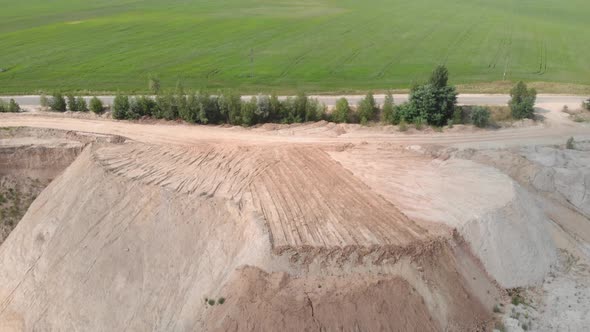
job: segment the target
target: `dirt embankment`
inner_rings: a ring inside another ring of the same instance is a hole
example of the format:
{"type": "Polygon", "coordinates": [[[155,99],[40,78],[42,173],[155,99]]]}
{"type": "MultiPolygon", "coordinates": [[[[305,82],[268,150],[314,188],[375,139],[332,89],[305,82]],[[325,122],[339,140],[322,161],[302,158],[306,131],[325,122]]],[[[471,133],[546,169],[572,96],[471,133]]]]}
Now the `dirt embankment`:
{"type": "Polygon", "coordinates": [[[87,147],[77,159],[38,196],[15,231],[0,249],[0,330],[33,330],[62,329],[89,330],[218,330],[337,329],[344,326],[367,330],[404,330],[414,326],[426,331],[453,330],[473,331],[490,327],[490,308],[500,293],[477,260],[469,252],[459,236],[453,236],[449,228],[407,218],[390,202],[383,199],[317,148],[271,149],[247,149],[242,146],[203,146],[176,148],[129,143],[117,146],[87,147]],[[204,300],[225,297],[225,303],[212,307],[204,300]]]}
{"type": "Polygon", "coordinates": [[[83,148],[83,144],[79,141],[65,138],[65,133],[57,135],[41,135],[26,129],[18,129],[4,129],[0,131],[0,244],[2,243],[21,219],[31,204],[47,185],[67,167],[71,164],[83,148]]]}

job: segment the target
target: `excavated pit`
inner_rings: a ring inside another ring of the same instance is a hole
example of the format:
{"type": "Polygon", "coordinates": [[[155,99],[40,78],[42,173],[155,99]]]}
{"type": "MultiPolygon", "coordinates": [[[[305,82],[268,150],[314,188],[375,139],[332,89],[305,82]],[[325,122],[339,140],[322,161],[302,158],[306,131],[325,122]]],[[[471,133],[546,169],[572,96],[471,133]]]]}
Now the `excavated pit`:
{"type": "Polygon", "coordinates": [[[49,183],[71,164],[82,150],[84,145],[79,141],[66,138],[66,134],[60,135],[42,135],[38,132],[22,128],[0,129],[0,246],[24,215],[31,204],[49,183]]]}

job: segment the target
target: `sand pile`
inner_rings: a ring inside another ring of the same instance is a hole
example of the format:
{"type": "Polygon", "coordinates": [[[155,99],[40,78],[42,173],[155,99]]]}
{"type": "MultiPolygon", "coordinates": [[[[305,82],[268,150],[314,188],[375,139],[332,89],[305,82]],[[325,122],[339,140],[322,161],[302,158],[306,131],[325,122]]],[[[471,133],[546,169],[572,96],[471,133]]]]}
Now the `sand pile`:
{"type": "Polygon", "coordinates": [[[404,213],[414,220],[425,220],[447,225],[457,229],[464,237],[492,277],[496,279],[502,287],[508,288],[529,285],[540,282],[556,259],[556,250],[549,232],[549,221],[532,197],[508,176],[493,168],[462,159],[434,159],[422,153],[386,145],[361,146],[346,151],[330,153],[333,157],[367,184],[375,191],[394,204],[404,213]]]}
{"type": "Polygon", "coordinates": [[[468,251],[461,238],[443,226],[426,231],[426,222],[412,220],[397,210],[395,206],[374,193],[321,151],[292,149],[262,149],[258,157],[249,150],[250,158],[240,159],[239,149],[227,147],[216,154],[214,149],[176,150],[169,147],[141,146],[135,143],[118,146],[87,147],[71,166],[44,190],[0,250],[0,330],[169,330],[182,331],[235,329],[239,330],[300,328],[333,330],[345,324],[363,330],[385,329],[405,330],[410,326],[418,326],[424,331],[455,330],[472,331],[490,326],[490,309],[498,291],[477,260],[468,251]],[[326,219],[314,212],[313,200],[321,200],[326,206],[326,219]],[[226,297],[226,303],[210,307],[204,299],[226,297]],[[280,191],[270,187],[280,173],[284,180],[273,185],[291,189],[280,191]],[[251,160],[276,161],[265,168],[251,160]],[[301,158],[309,158],[309,169],[299,165],[301,158]],[[262,191],[286,196],[267,198],[262,191]],[[313,181],[317,184],[317,193],[311,190],[313,181]],[[315,171],[324,177],[313,177],[315,171]]]}

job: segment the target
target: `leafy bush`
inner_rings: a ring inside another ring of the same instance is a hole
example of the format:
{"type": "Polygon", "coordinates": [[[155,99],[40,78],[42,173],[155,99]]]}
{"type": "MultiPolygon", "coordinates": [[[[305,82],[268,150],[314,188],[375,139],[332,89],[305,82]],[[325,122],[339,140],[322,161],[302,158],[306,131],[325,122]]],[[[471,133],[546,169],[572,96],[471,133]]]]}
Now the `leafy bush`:
{"type": "Polygon", "coordinates": [[[64,98],[61,93],[57,92],[52,95],[52,97],[50,101],[49,101],[48,105],[51,109],[51,110],[59,112],[65,112],[66,110],[66,101],[64,98]]]}
{"type": "Polygon", "coordinates": [[[377,113],[377,109],[373,94],[370,92],[364,97],[366,98],[361,99],[358,105],[357,110],[360,121],[364,124],[368,121],[374,120],[377,113]]]}
{"type": "Polygon", "coordinates": [[[129,98],[128,96],[120,94],[115,97],[113,104],[112,117],[115,119],[125,119],[127,118],[130,107],[129,98]]]}
{"type": "Polygon", "coordinates": [[[103,113],[104,109],[102,101],[95,96],[90,100],[90,110],[96,114],[100,114],[103,113]]]}
{"type": "Polygon", "coordinates": [[[471,113],[471,122],[476,126],[482,128],[486,127],[489,123],[490,116],[490,112],[488,108],[480,106],[475,106],[477,107],[474,107],[471,113]]]}
{"type": "Polygon", "coordinates": [[[225,299],[224,297],[220,297],[217,302],[220,306],[221,305],[225,303],[225,299]]]}
{"type": "Polygon", "coordinates": [[[9,102],[5,102],[4,100],[0,99],[0,113],[11,112],[15,113],[20,111],[20,106],[13,100],[15,99],[10,99],[9,102]]]}
{"type": "Polygon", "coordinates": [[[40,106],[44,107],[48,107],[49,105],[49,101],[47,97],[43,92],[40,96],[40,106]]]}
{"type": "Polygon", "coordinates": [[[423,126],[426,121],[421,117],[417,117],[416,119],[415,117],[414,124],[416,129],[419,130],[423,129],[423,126]]]}
{"type": "Polygon", "coordinates": [[[405,120],[401,120],[399,124],[399,128],[398,128],[400,132],[404,132],[407,131],[408,127],[407,129],[407,124],[405,120]]]}
{"type": "Polygon", "coordinates": [[[335,110],[332,116],[332,120],[337,123],[345,123],[349,121],[350,113],[350,108],[348,102],[346,98],[341,98],[337,100],[335,110]]]}
{"type": "Polygon", "coordinates": [[[249,101],[244,101],[241,108],[241,113],[242,125],[246,126],[250,126],[256,123],[257,98],[253,95],[249,101]]]}
{"type": "Polygon", "coordinates": [[[455,87],[448,85],[448,71],[445,66],[438,66],[433,72],[428,83],[412,87],[408,103],[403,104],[398,107],[400,114],[400,118],[409,122],[416,122],[417,118],[422,118],[420,120],[432,125],[439,127],[444,125],[453,115],[457,101],[457,93],[455,87]]]}
{"type": "Polygon", "coordinates": [[[453,112],[452,120],[453,124],[462,124],[464,123],[463,116],[463,108],[459,106],[457,106],[453,112]]]}
{"type": "Polygon", "coordinates": [[[404,103],[399,105],[396,108],[396,112],[395,112],[400,121],[402,120],[406,122],[414,122],[414,118],[415,119],[420,116],[413,104],[409,103],[404,103]]]}
{"type": "Polygon", "coordinates": [[[391,92],[388,92],[385,97],[384,102],[382,108],[382,122],[386,123],[387,124],[397,124],[398,121],[399,123],[399,119],[398,118],[396,122],[396,113],[393,96],[392,96],[391,92]]]}
{"type": "Polygon", "coordinates": [[[217,100],[218,107],[220,114],[221,118],[225,120],[225,122],[233,125],[237,125],[241,124],[241,99],[239,95],[232,91],[227,91],[221,94],[217,100]]]}
{"type": "Polygon", "coordinates": [[[85,99],[84,98],[79,96],[80,97],[77,97],[75,102],[76,104],[77,111],[82,112],[87,112],[88,110],[87,104],[85,99]]]}
{"type": "Polygon", "coordinates": [[[67,107],[69,111],[73,112],[77,112],[78,110],[76,101],[76,97],[72,94],[69,94],[66,96],[67,100],[67,107]]]}
{"type": "Polygon", "coordinates": [[[510,92],[511,98],[508,104],[511,110],[513,118],[518,119],[528,118],[532,119],[534,116],[534,108],[536,97],[536,91],[534,88],[528,89],[524,82],[520,81],[517,85],[512,88],[510,92]]]}
{"type": "Polygon", "coordinates": [[[156,99],[156,107],[153,115],[157,118],[162,118],[168,120],[173,120],[178,118],[178,112],[177,101],[175,96],[173,92],[169,92],[163,95],[158,95],[156,99]]]}

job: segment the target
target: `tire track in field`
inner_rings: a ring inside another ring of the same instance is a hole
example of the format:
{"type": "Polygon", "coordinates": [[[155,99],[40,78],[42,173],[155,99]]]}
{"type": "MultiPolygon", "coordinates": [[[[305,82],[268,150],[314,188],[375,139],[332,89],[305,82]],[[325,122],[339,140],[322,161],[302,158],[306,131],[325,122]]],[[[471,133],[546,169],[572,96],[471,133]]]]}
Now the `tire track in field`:
{"type": "MultiPolygon", "coordinates": [[[[412,38],[418,42],[416,42],[407,44],[407,46],[401,49],[396,56],[392,57],[390,61],[389,61],[384,65],[381,68],[372,78],[383,78],[393,65],[399,64],[401,60],[407,57],[398,55],[400,54],[405,55],[414,50],[418,47],[419,43],[422,42],[435,31],[440,27],[434,23],[431,27],[419,35],[419,38],[412,38]]],[[[458,15],[458,13],[452,17],[447,19],[451,20],[455,19],[458,15]]]]}

